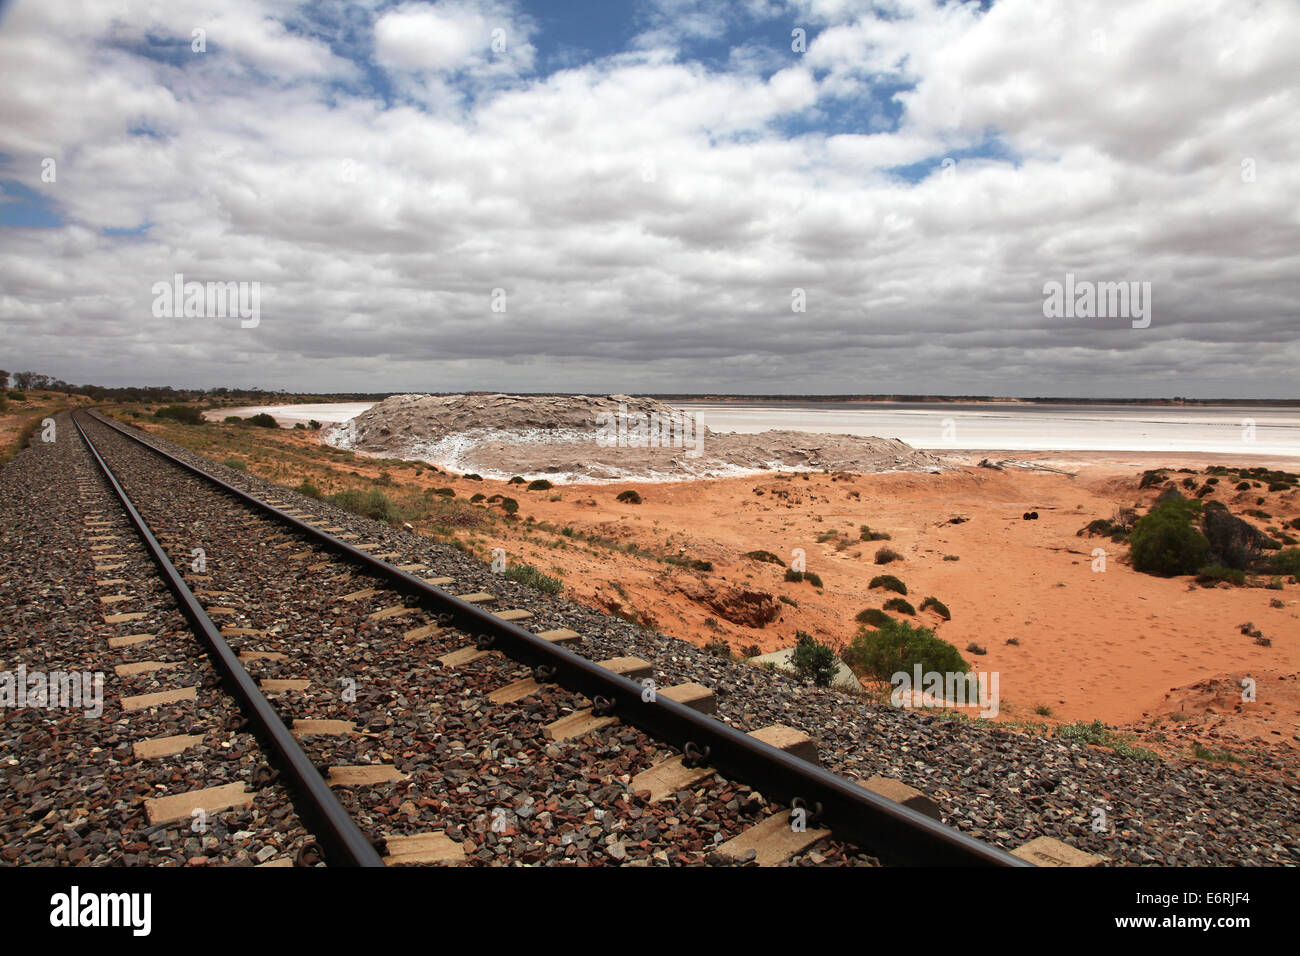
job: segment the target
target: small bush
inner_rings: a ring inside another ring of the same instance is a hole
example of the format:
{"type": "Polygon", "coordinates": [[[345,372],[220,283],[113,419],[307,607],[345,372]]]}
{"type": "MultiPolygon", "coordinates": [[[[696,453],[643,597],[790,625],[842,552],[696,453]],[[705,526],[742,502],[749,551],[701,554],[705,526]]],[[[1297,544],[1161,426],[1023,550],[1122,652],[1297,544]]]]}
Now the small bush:
{"type": "Polygon", "coordinates": [[[837,661],[833,650],[828,646],[817,641],[803,631],[796,631],[798,642],[790,659],[797,677],[804,680],[810,680],[817,686],[825,687],[829,686],[837,671],[837,661]]]}
{"type": "Polygon", "coordinates": [[[759,646],[755,644],[751,644],[744,647],[741,652],[743,657],[752,658],[761,656],[763,652],[759,646]]]}
{"type": "Polygon", "coordinates": [[[914,607],[906,599],[897,596],[886,601],[883,606],[884,610],[891,610],[914,616],[916,612],[914,607]]]}
{"type": "Polygon", "coordinates": [[[951,614],[947,606],[934,597],[930,596],[921,603],[920,608],[923,611],[928,609],[932,609],[942,617],[945,621],[951,620],[951,614]]]}
{"type": "Polygon", "coordinates": [[[884,547],[877,551],[874,559],[876,564],[881,565],[890,563],[894,561],[902,559],[902,555],[890,548],[884,547]]]}
{"type": "Polygon", "coordinates": [[[14,401],[23,402],[27,402],[27,396],[25,392],[17,390],[11,390],[7,392],[7,398],[14,401]]]}
{"type": "Polygon", "coordinates": [[[953,555],[945,555],[943,558],[944,561],[956,561],[960,560],[959,556],[953,555]]]}
{"type": "Polygon", "coordinates": [[[551,595],[558,595],[562,589],[562,583],[560,579],[546,574],[530,564],[512,565],[504,572],[504,576],[511,580],[551,595]]]}
{"type": "Polygon", "coordinates": [[[966,650],[972,654],[981,655],[985,655],[987,652],[985,648],[975,642],[971,642],[966,646],[966,650]]]}
{"type": "Polygon", "coordinates": [[[870,608],[862,610],[855,616],[855,620],[860,623],[878,628],[884,624],[893,620],[886,614],[882,610],[874,608],[870,608]]]}
{"type": "Polygon", "coordinates": [[[693,570],[705,572],[710,572],[714,570],[714,568],[711,562],[703,560],[691,560],[689,567],[693,570]]]}
{"type": "Polygon", "coordinates": [[[317,499],[321,497],[320,489],[309,481],[305,479],[295,489],[296,492],[305,496],[317,499]]]}
{"type": "Polygon", "coordinates": [[[642,497],[634,490],[626,490],[618,495],[616,500],[627,503],[638,504],[642,504],[642,497]]]}
{"type": "Polygon", "coordinates": [[[193,406],[177,405],[171,405],[160,408],[155,412],[155,416],[159,418],[171,419],[183,424],[200,425],[204,422],[199,408],[193,406]]]}
{"type": "MultiPolygon", "coordinates": [[[[238,416],[230,415],[232,416],[227,416],[223,419],[223,423],[228,424],[235,424],[239,425],[244,423],[244,420],[238,416]]],[[[138,414],[137,412],[132,414],[138,414]]]]}
{"type": "Polygon", "coordinates": [[[860,540],[864,541],[891,540],[890,534],[883,532],[873,532],[866,524],[860,525],[860,540]]]}
{"type": "Polygon", "coordinates": [[[278,426],[273,416],[266,413],[260,413],[245,419],[245,423],[254,427],[277,428],[278,426]]]}
{"type": "Polygon", "coordinates": [[[449,487],[442,487],[434,490],[434,494],[446,498],[455,498],[455,490],[449,487]]]}
{"type": "Polygon", "coordinates": [[[776,555],[768,551],[762,550],[757,550],[746,553],[745,557],[757,561],[776,564],[783,567],[785,566],[785,562],[776,555]]]}
{"type": "Polygon", "coordinates": [[[376,520],[380,520],[389,523],[396,523],[401,520],[397,505],[382,492],[377,489],[362,490],[353,488],[329,496],[328,501],[338,507],[356,514],[376,520]]]}
{"type": "Polygon", "coordinates": [[[1251,483],[1247,481],[1241,481],[1235,486],[1235,490],[1240,491],[1246,491],[1250,489],[1251,483]]]}
{"type": "Polygon", "coordinates": [[[517,484],[526,484],[525,479],[519,476],[515,476],[509,479],[508,484],[514,485],[517,484]]]}
{"type": "Polygon", "coordinates": [[[502,497],[500,500],[500,505],[507,515],[513,515],[517,513],[519,508],[518,502],[514,499],[509,497],[502,497]]]}
{"type": "Polygon", "coordinates": [[[1300,576],[1300,548],[1291,547],[1278,551],[1270,557],[1270,564],[1277,570],[1294,575],[1300,576]]]}
{"type": "Polygon", "coordinates": [[[545,479],[537,479],[527,484],[527,490],[531,491],[540,490],[551,490],[554,486],[550,481],[545,479]]]}
{"type": "Polygon", "coordinates": [[[322,423],[318,421],[313,419],[308,421],[308,426],[310,430],[320,430],[322,427],[322,423]]]}
{"type": "Polygon", "coordinates": [[[778,595],[778,599],[782,602],[793,607],[798,608],[798,602],[783,594],[778,595]]]}
{"type": "Polygon", "coordinates": [[[482,492],[476,493],[470,498],[470,503],[476,503],[485,500],[486,496],[482,492]]]}
{"type": "Polygon", "coordinates": [[[1243,585],[1246,577],[1242,571],[1217,565],[1212,565],[1201,568],[1196,575],[1196,583],[1203,585],[1209,585],[1224,581],[1237,585],[1243,585]]]}
{"type": "Polygon", "coordinates": [[[1200,507],[1181,499],[1171,498],[1154,507],[1136,523],[1130,536],[1130,553],[1134,568],[1140,572],[1168,576],[1193,572],[1202,566],[1209,549],[1209,540],[1192,525],[1192,518],[1200,507]]]}
{"type": "Polygon", "coordinates": [[[229,457],[222,462],[226,467],[240,471],[247,471],[247,464],[243,459],[236,457],[229,457]]]}
{"type": "Polygon", "coordinates": [[[720,639],[713,639],[706,643],[703,648],[705,652],[715,657],[731,660],[732,656],[731,646],[727,641],[720,639]]]}
{"type": "Polygon", "coordinates": [[[1270,482],[1268,485],[1268,492],[1279,492],[1289,490],[1290,486],[1289,484],[1281,482],[1270,482]]]}
{"type": "Polygon", "coordinates": [[[908,592],[905,584],[899,579],[892,575],[880,575],[871,579],[869,585],[869,589],[882,588],[905,596],[908,592]]]}
{"type": "Polygon", "coordinates": [[[806,581],[819,588],[823,587],[822,581],[817,573],[811,572],[799,572],[792,569],[787,569],[783,578],[788,582],[793,582],[797,583],[806,581]]]}
{"type": "Polygon", "coordinates": [[[461,476],[466,480],[483,481],[481,475],[475,473],[472,473],[461,476]]]}
{"type": "Polygon", "coordinates": [[[942,673],[965,673],[969,671],[968,665],[954,646],[936,637],[931,629],[914,625],[909,622],[890,619],[874,631],[862,628],[843,653],[845,661],[856,672],[881,680],[890,680],[893,674],[902,672],[911,674],[915,665],[920,664],[922,672],[935,671],[942,673]]]}

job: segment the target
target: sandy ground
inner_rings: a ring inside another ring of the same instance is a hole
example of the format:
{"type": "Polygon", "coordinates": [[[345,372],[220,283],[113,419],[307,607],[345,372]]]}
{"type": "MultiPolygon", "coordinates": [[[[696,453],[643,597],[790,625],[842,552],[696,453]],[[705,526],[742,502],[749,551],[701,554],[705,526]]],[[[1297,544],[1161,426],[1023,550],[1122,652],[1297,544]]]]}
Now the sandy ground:
{"type": "MultiPolygon", "coordinates": [[[[979,668],[1000,674],[1001,719],[1039,720],[1038,708],[1049,708],[1052,719],[1131,724],[1170,714],[1174,722],[1217,716],[1247,736],[1295,746],[1300,699],[1300,586],[1288,583],[1282,592],[1260,588],[1189,588],[1190,577],[1164,579],[1134,572],[1125,562],[1127,546],[1075,533],[1095,517],[1112,517],[1120,507],[1149,506],[1155,491],[1137,491],[1138,477],[1145,466],[1199,467],[1219,461],[1215,456],[1127,456],[1115,453],[1051,454],[997,455],[1072,470],[1075,474],[973,467],[951,473],[860,475],[836,482],[831,476],[746,478],[660,484],[558,487],[552,492],[511,491],[525,516],[714,565],[713,573],[693,572],[602,550],[597,556],[528,539],[502,542],[510,557],[561,573],[568,593],[582,602],[638,618],[698,644],[722,637],[738,651],[752,644],[766,651],[793,645],[797,628],[834,643],[850,639],[857,629],[852,616],[892,595],[866,586],[873,575],[889,572],[905,581],[914,606],[933,594],[953,612],[949,623],[928,611],[917,616],[979,668]],[[706,599],[734,588],[788,596],[799,605],[779,604],[781,618],[761,628],[727,622],[706,599]],[[747,551],[768,550],[789,562],[796,547],[806,551],[807,569],[821,575],[825,588],[783,581],[784,569],[743,558],[747,551]],[[1256,681],[1258,701],[1243,704],[1231,688],[1247,677],[1256,681]],[[889,542],[858,542],[860,524],[892,534],[889,542]],[[876,550],[884,544],[904,555],[883,568],[873,562],[876,550]],[[816,537],[837,528],[852,541],[843,551],[816,537]],[[1273,642],[1265,648],[1239,630],[1248,621],[1273,642]],[[644,497],[641,505],[618,503],[615,496],[632,487],[644,497]],[[1107,550],[1105,572],[1093,571],[1093,548],[1107,550]],[[982,656],[965,652],[972,641],[988,651],[982,656]],[[1039,521],[1023,521],[1025,511],[1038,511],[1039,521]]],[[[1294,492],[1271,494],[1265,507],[1279,520],[1298,513],[1294,492]]],[[[1257,494],[1228,490],[1216,495],[1234,510],[1253,505],[1257,494]]]]}
{"type": "MultiPolygon", "coordinates": [[[[929,611],[916,615],[980,670],[999,674],[999,720],[1049,723],[1099,720],[1118,726],[1157,728],[1179,754],[1198,743],[1245,753],[1259,747],[1295,755],[1300,749],[1300,586],[1287,579],[1284,588],[1191,586],[1191,577],[1164,579],[1136,572],[1126,564],[1127,546],[1075,534],[1093,518],[1112,518],[1120,508],[1148,508],[1157,490],[1137,490],[1142,469],[1157,467],[1202,469],[1211,464],[1297,469],[1296,459],[1169,453],[972,451],[946,456],[961,468],[939,473],[766,475],[713,480],[566,485],[535,491],[493,480],[474,481],[432,470],[400,481],[408,489],[450,486],[462,502],[476,493],[509,495],[519,501],[518,521],[500,521],[458,534],[486,561],[492,548],[504,548],[510,563],[528,563],[561,578],[568,598],[636,620],[699,645],[725,639],[738,654],[755,646],[764,652],[792,646],[800,629],[834,645],[850,640],[857,630],[853,615],[893,595],[867,587],[872,576],[888,572],[904,580],[913,606],[932,594],[951,610],[951,622],[929,611]],[[748,551],[770,550],[789,564],[794,549],[805,550],[807,570],[820,574],[824,587],[784,581],[784,568],[743,557],[748,551]],[[629,544],[655,555],[710,562],[712,571],[692,570],[619,549],[629,544]],[[859,541],[861,524],[892,535],[888,542],[859,541]],[[883,545],[904,556],[882,568],[873,558],[883,545]],[[1273,643],[1263,647],[1239,630],[1248,621],[1273,643]],[[1241,679],[1255,681],[1257,700],[1242,702],[1241,679]],[[1093,572],[1093,548],[1107,550],[1106,570],[1093,572]],[[848,546],[816,539],[834,529],[844,533],[848,546]],[[632,488],[642,496],[642,504],[618,502],[617,495],[632,488]],[[984,458],[1031,467],[978,468],[984,458]],[[980,656],[965,650],[973,641],[988,652],[980,656]],[[1038,511],[1039,521],[1022,521],[1025,511],[1038,511]]],[[[1271,519],[1255,525],[1281,525],[1300,514],[1298,492],[1235,491],[1225,482],[1214,496],[1238,514],[1263,493],[1271,519]]],[[[349,466],[371,478],[384,466],[359,456],[349,466]]],[[[282,440],[315,444],[318,432],[281,432],[282,440]]]]}

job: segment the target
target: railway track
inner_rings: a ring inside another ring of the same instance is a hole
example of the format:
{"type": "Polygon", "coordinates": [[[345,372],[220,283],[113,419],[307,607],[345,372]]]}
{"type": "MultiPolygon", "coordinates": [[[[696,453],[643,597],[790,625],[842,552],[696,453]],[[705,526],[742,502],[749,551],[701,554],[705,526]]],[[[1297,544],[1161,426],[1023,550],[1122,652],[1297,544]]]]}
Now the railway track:
{"type": "MultiPolygon", "coordinates": [[[[813,741],[791,727],[771,726],[747,734],[711,716],[715,703],[710,689],[697,684],[657,685],[655,663],[630,656],[593,660],[583,655],[584,636],[561,626],[530,631],[531,610],[500,605],[494,592],[436,575],[436,569],[340,526],[316,524],[283,498],[258,499],[95,414],[74,415],[81,437],[205,650],[278,776],[258,778],[285,788],[316,843],[299,841],[297,862],[364,865],[387,863],[756,863],[1027,865],[1021,860],[819,767],[813,741]]],[[[222,801],[250,799],[233,785],[196,786],[153,798],[158,817],[222,812],[222,801]]],[[[148,642],[121,645],[128,670],[164,683],[169,669],[149,659],[148,642]]],[[[171,734],[152,747],[161,759],[183,760],[189,734],[171,734]]],[[[156,691],[159,708],[193,688],[174,686],[156,691]]]]}

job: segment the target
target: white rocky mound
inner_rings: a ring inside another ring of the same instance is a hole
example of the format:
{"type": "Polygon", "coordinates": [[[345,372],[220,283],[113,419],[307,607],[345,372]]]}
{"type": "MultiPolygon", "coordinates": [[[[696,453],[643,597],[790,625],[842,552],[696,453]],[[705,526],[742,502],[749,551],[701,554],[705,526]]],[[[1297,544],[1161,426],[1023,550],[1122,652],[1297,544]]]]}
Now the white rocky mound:
{"type": "Polygon", "coordinates": [[[916,471],[940,468],[941,460],[895,439],[773,430],[756,434],[714,433],[688,414],[655,400],[625,396],[523,396],[492,394],[439,396],[410,394],[393,396],[325,434],[325,440],[335,446],[378,456],[425,460],[451,471],[501,479],[516,476],[575,482],[634,480],[679,480],[698,477],[721,477],[775,470],[916,471]]]}

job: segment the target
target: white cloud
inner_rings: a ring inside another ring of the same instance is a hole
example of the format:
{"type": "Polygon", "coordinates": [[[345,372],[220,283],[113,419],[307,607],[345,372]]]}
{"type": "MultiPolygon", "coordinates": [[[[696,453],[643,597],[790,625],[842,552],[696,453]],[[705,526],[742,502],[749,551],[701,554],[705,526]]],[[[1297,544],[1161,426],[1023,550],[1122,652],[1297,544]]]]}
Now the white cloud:
{"type": "MultiPolygon", "coordinates": [[[[1194,15],[1176,0],[1056,5],[1002,0],[984,15],[971,6],[909,0],[890,21],[867,17],[861,4],[805,3],[788,14],[806,18],[812,45],[802,58],[789,51],[788,29],[774,30],[772,51],[738,52],[725,72],[682,59],[676,49],[638,50],[546,75],[537,73],[539,28],[519,5],[461,1],[346,13],[400,96],[388,106],[318,33],[295,28],[302,8],[242,0],[210,18],[199,4],[134,3],[116,27],[109,6],[19,0],[0,28],[0,152],[12,158],[0,172],[47,196],[71,221],[64,229],[0,229],[0,326],[16,363],[74,380],[284,384],[325,388],[463,387],[1075,393],[1291,392],[1297,360],[1300,122],[1291,51],[1300,45],[1300,11],[1293,3],[1217,0],[1194,15]],[[1148,331],[1043,319],[1041,285],[1069,271],[1095,278],[1153,281],[1156,313],[1148,331]],[[217,321],[156,321],[149,311],[151,283],[173,274],[263,282],[263,323],[243,332],[217,321]],[[180,38],[205,21],[211,52],[178,65],[135,55],[146,34],[180,38]],[[897,129],[880,129],[877,74],[908,80],[897,129]],[[818,121],[853,106],[864,116],[858,133],[818,133],[818,121]],[[995,137],[1017,163],[965,156],[995,137]],[[900,182],[890,167],[933,164],[921,183],[900,182]],[[58,158],[58,182],[40,182],[42,157],[58,158]],[[807,290],[808,313],[790,313],[791,287],[807,290]],[[510,296],[504,316],[487,308],[497,286],[510,296]],[[150,222],[146,237],[100,235],[150,222]],[[491,50],[491,29],[506,29],[507,51],[491,50]],[[131,362],[105,367],[105,354],[131,354],[131,362]],[[1254,162],[1255,182],[1242,182],[1241,161],[1254,162]],[[812,132],[780,133],[790,119],[812,132]],[[949,177],[939,163],[960,156],[949,177]]],[[[696,6],[659,6],[704,36],[711,29],[696,6]]]]}

